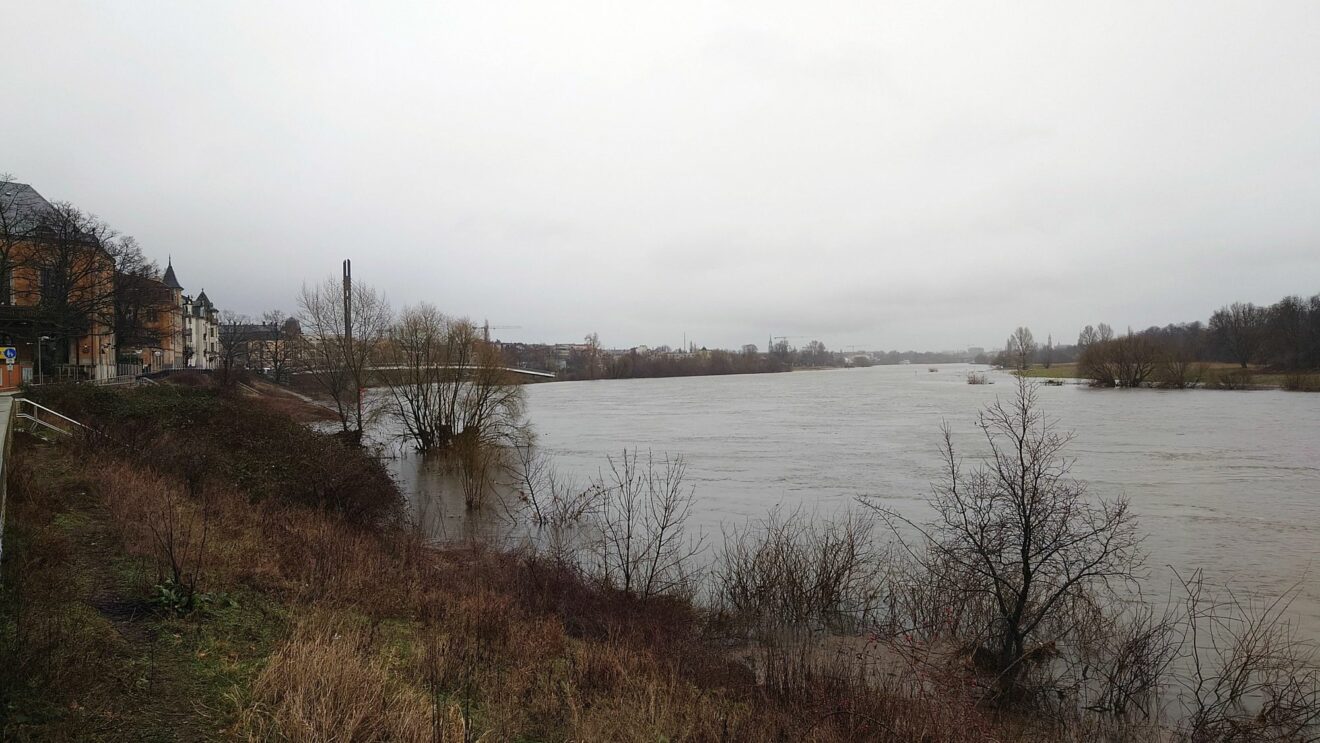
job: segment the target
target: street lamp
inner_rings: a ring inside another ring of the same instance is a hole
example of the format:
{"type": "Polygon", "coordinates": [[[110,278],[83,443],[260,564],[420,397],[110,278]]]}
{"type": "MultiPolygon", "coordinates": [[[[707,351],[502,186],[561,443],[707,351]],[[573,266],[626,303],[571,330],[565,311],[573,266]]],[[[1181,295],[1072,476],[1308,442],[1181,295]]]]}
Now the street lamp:
{"type": "Polygon", "coordinates": [[[42,372],[42,341],[52,340],[53,338],[49,336],[42,335],[38,337],[37,350],[37,362],[38,384],[42,384],[44,381],[44,375],[42,372]]]}

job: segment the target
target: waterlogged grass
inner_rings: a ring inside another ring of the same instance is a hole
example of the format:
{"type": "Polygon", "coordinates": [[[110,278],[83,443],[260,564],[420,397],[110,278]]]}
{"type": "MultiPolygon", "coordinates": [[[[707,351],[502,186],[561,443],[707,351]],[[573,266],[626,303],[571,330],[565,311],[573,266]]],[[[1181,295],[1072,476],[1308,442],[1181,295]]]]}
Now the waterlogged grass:
{"type": "MultiPolygon", "coordinates": [[[[1245,370],[1235,363],[1204,363],[1197,386],[1209,389],[1282,389],[1296,391],[1320,392],[1320,372],[1308,373],[1288,373],[1265,370],[1257,367],[1251,367],[1245,370]]],[[[1048,369],[1038,364],[1027,370],[1020,370],[1012,373],[1032,379],[1085,379],[1076,363],[1052,364],[1048,369]]]]}
{"type": "Polygon", "coordinates": [[[1072,363],[1053,364],[1048,368],[1038,365],[1024,371],[1016,371],[1018,375],[1030,378],[1049,378],[1072,379],[1081,378],[1077,365],[1072,363]]]}

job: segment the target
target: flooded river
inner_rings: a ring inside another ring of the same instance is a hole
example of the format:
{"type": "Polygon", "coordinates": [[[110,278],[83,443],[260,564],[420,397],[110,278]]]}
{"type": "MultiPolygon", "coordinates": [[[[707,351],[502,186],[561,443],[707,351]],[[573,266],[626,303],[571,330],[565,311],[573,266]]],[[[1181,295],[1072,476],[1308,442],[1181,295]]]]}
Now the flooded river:
{"type": "MultiPolygon", "coordinates": [[[[528,386],[528,415],[543,447],[553,455],[559,470],[587,478],[625,447],[684,455],[698,499],[694,526],[716,541],[722,525],[741,524],[778,506],[827,513],[855,505],[859,497],[872,497],[919,521],[929,516],[924,500],[939,471],[940,424],[947,419],[968,458],[983,450],[974,423],[978,410],[997,396],[1011,395],[1013,378],[992,372],[993,385],[967,385],[968,365],[939,365],[935,373],[920,365],[762,375],[553,383],[528,386]]],[[[1320,394],[1256,391],[1095,390],[1074,384],[1038,390],[1045,412],[1076,435],[1068,453],[1076,459],[1073,471],[1099,497],[1128,496],[1145,532],[1153,583],[1169,582],[1168,565],[1184,572],[1203,567],[1209,581],[1271,596],[1300,584],[1295,610],[1309,636],[1320,637],[1320,409],[1320,394]]],[[[451,480],[414,455],[396,461],[396,472],[438,538],[455,538],[483,526],[468,522],[451,480]]]]}

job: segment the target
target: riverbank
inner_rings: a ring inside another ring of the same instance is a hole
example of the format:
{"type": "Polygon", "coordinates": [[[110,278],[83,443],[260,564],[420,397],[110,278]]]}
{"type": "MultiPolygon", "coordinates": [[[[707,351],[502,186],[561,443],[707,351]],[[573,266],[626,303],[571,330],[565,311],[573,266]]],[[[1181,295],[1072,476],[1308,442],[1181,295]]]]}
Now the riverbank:
{"type": "MultiPolygon", "coordinates": [[[[1196,376],[1195,386],[1211,389],[1281,389],[1297,391],[1320,391],[1320,373],[1286,373],[1259,367],[1243,368],[1236,364],[1218,363],[1203,364],[1203,372],[1196,376]]],[[[1076,363],[1061,363],[1049,367],[1035,366],[1026,370],[1013,372],[1019,375],[1035,379],[1054,379],[1087,381],[1076,363]]]]}
{"type": "Polygon", "coordinates": [[[678,598],[637,599],[589,584],[576,572],[534,555],[491,551],[479,545],[436,550],[397,517],[398,495],[376,461],[247,398],[226,398],[211,390],[161,387],[119,392],[88,387],[48,391],[44,401],[109,433],[107,440],[75,446],[22,441],[15,455],[0,606],[0,636],[6,661],[0,671],[4,740],[520,740],[910,740],[925,734],[925,740],[1026,739],[1022,724],[1001,722],[966,698],[935,701],[905,698],[836,671],[842,659],[813,657],[752,671],[713,618],[678,598]]]}

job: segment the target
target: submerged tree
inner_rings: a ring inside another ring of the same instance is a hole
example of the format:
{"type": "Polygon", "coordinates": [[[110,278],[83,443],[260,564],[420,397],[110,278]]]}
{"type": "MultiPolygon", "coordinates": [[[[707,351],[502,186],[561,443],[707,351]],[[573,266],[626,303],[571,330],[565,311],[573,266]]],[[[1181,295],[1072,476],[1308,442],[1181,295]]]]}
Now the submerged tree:
{"type": "Polygon", "coordinates": [[[936,514],[933,522],[918,524],[870,500],[866,503],[879,512],[931,582],[966,606],[965,616],[978,617],[968,629],[976,652],[997,673],[1000,692],[1014,692],[1034,655],[1049,642],[1065,638],[1076,626],[1070,620],[1078,607],[1093,606],[1119,583],[1132,579],[1142,563],[1139,534],[1125,499],[1108,501],[1089,499],[1084,484],[1070,477],[1071,462],[1063,454],[1072,434],[1059,432],[1038,408],[1035,385],[1021,378],[1014,396],[1006,402],[997,400],[981,413],[977,422],[987,445],[982,463],[965,470],[947,424],[943,430],[944,478],[933,488],[929,501],[936,514]],[[919,539],[914,543],[908,535],[913,528],[919,539]]]}
{"type": "Polygon", "coordinates": [[[523,391],[506,368],[498,348],[486,341],[476,326],[466,319],[449,319],[429,303],[406,308],[391,328],[382,356],[389,370],[384,376],[389,386],[392,411],[418,451],[429,451],[460,443],[460,453],[473,464],[486,461],[477,450],[500,446],[511,441],[523,414],[523,391]]]}

